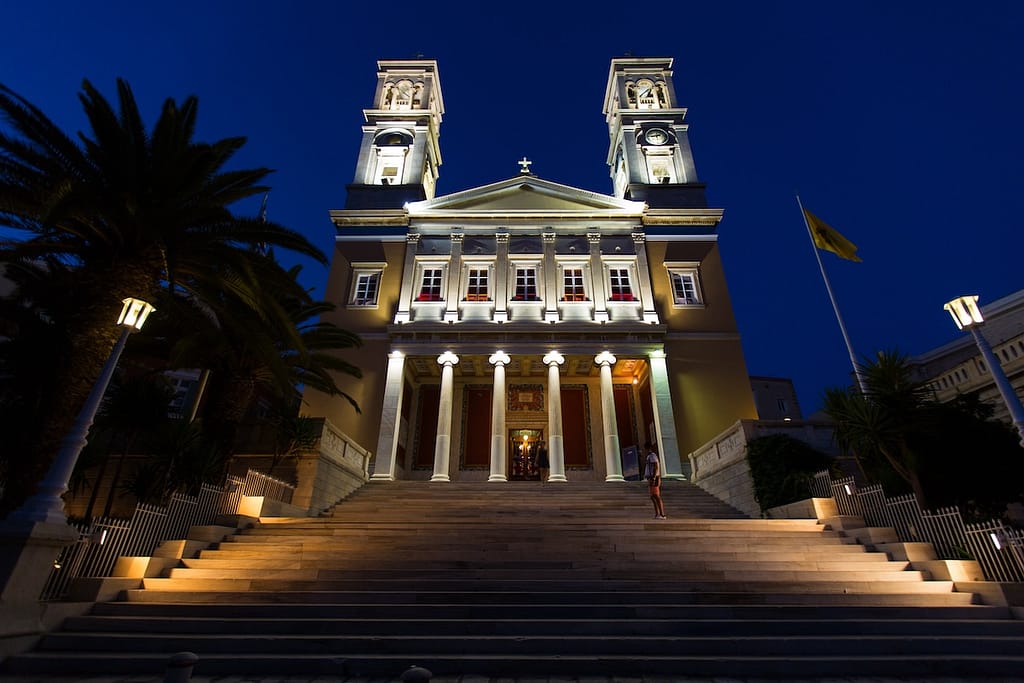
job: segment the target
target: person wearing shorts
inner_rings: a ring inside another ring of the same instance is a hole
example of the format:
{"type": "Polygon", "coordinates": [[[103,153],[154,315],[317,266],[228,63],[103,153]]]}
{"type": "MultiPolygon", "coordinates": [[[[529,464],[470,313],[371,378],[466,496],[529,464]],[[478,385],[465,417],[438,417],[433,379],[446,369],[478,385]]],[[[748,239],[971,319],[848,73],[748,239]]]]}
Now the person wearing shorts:
{"type": "Polygon", "coordinates": [[[654,445],[649,442],[644,446],[648,453],[646,457],[645,477],[648,483],[650,497],[654,507],[655,515],[655,519],[667,519],[665,514],[663,501],[661,497],[660,486],[661,482],[660,469],[660,461],[654,449],[654,445]]]}

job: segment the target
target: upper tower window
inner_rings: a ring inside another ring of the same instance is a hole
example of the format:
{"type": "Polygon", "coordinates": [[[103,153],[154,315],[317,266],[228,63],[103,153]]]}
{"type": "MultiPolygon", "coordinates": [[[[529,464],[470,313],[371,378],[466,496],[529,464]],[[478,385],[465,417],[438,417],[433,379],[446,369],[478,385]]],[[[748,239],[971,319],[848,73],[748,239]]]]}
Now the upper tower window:
{"type": "Polygon", "coordinates": [[[377,136],[374,141],[377,157],[372,184],[390,185],[403,184],[406,158],[413,142],[412,136],[403,131],[385,131],[377,136]]]}
{"type": "Polygon", "coordinates": [[[414,103],[418,103],[422,92],[422,84],[414,84],[411,80],[404,79],[399,81],[386,84],[383,95],[383,104],[382,109],[394,111],[402,111],[414,109],[414,103]]]}
{"type": "Polygon", "coordinates": [[[636,84],[636,107],[639,109],[656,109],[661,108],[661,104],[658,90],[655,83],[648,79],[641,79],[636,84]]]}

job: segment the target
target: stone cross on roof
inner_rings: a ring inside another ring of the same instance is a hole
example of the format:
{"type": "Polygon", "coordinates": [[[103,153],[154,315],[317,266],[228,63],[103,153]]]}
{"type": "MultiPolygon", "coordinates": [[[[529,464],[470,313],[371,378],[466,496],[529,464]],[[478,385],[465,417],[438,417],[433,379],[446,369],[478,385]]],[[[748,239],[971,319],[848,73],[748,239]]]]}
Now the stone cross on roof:
{"type": "Polygon", "coordinates": [[[524,156],[523,159],[517,162],[521,167],[520,173],[525,174],[531,174],[529,167],[533,162],[529,160],[524,156]]]}

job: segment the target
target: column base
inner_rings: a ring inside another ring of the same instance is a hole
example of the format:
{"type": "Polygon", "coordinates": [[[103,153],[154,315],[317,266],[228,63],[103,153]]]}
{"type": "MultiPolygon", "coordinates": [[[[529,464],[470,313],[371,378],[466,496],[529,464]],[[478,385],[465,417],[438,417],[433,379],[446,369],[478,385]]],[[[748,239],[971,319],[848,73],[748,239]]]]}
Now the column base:
{"type": "Polygon", "coordinates": [[[446,311],[444,315],[443,321],[447,323],[454,323],[459,321],[458,316],[458,312],[454,311],[446,311]]]}
{"type": "Polygon", "coordinates": [[[605,481],[608,482],[624,482],[626,481],[622,475],[616,475],[607,475],[605,481]]]}
{"type": "Polygon", "coordinates": [[[506,475],[497,474],[493,474],[488,477],[488,482],[508,482],[506,475]]]}
{"type": "Polygon", "coordinates": [[[687,478],[682,474],[665,474],[662,478],[666,480],[687,481],[687,478]]]}
{"type": "Polygon", "coordinates": [[[559,313],[556,311],[545,311],[544,322],[551,323],[559,322],[559,313]]]}
{"type": "Polygon", "coordinates": [[[383,473],[374,473],[369,479],[369,481],[395,481],[394,476],[389,474],[383,473]]]}
{"type": "Polygon", "coordinates": [[[551,474],[547,480],[547,482],[556,482],[567,483],[568,481],[565,475],[555,474],[551,474]]]}
{"type": "Polygon", "coordinates": [[[429,481],[434,482],[450,482],[450,477],[446,474],[434,474],[429,481]]]}
{"type": "Polygon", "coordinates": [[[600,323],[607,323],[610,319],[608,311],[595,311],[594,316],[594,321],[600,323]]]}

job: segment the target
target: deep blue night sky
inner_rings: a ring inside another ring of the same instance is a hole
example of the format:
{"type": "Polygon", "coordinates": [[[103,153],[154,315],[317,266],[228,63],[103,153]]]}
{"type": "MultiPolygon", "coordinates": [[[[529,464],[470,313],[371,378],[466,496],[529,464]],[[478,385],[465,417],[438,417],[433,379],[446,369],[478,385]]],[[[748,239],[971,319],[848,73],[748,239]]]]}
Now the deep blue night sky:
{"type": "MultiPolygon", "coordinates": [[[[806,414],[819,407],[822,388],[848,382],[850,364],[793,195],[860,247],[860,265],[823,255],[856,350],[863,356],[890,347],[917,354],[958,335],[941,304],[959,294],[979,294],[983,304],[1023,287],[1019,255],[1024,252],[1021,113],[1024,61],[1024,2],[886,2],[684,3],[509,3],[489,10],[483,3],[363,3],[190,0],[169,3],[67,1],[5,3],[0,54],[0,81],[31,100],[69,131],[85,126],[76,95],[84,77],[113,98],[115,77],[128,78],[150,122],[166,97],[200,96],[200,140],[244,134],[250,139],[237,164],[275,168],[268,213],[330,251],[333,234],[327,211],[344,205],[344,186],[352,180],[364,109],[373,95],[377,59],[424,57],[437,59],[447,112],[441,131],[440,195],[515,176],[517,159],[527,155],[541,178],[610,194],[606,160],[608,136],[601,110],[610,57],[625,55],[675,57],[675,86],[688,115],[697,169],[712,205],[725,208],[720,241],[750,374],[793,377],[806,414]]],[[[327,269],[307,264],[306,280],[321,293],[327,269]]]]}

